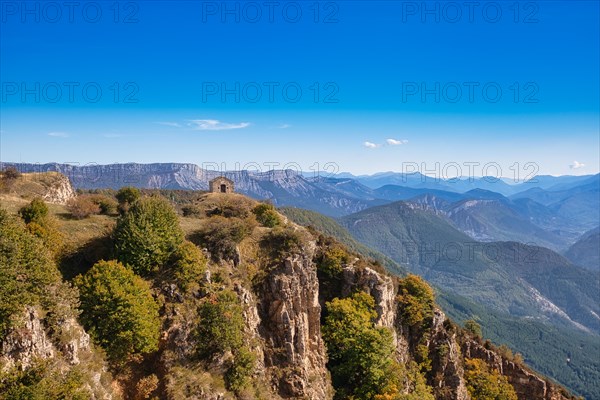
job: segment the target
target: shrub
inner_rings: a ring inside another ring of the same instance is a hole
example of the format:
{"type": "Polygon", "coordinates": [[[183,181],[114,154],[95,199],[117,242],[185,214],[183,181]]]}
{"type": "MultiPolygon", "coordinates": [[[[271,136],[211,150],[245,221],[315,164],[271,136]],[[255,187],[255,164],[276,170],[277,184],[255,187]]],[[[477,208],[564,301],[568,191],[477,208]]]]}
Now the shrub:
{"type": "Polygon", "coordinates": [[[19,210],[20,215],[27,225],[28,230],[43,241],[44,245],[53,253],[55,257],[58,257],[63,245],[63,236],[57,228],[54,220],[49,214],[49,210],[45,202],[40,198],[34,198],[30,203],[19,210]]]}
{"type": "Polygon", "coordinates": [[[281,219],[272,204],[262,203],[254,207],[252,211],[255,215],[258,222],[262,225],[266,227],[272,228],[281,224],[281,219]]]}
{"type": "Polygon", "coordinates": [[[204,213],[202,208],[197,205],[190,205],[182,207],[182,212],[184,217],[189,217],[200,218],[204,216],[204,213]]]}
{"type": "Polygon", "coordinates": [[[280,263],[287,257],[295,253],[301,252],[303,248],[307,245],[309,239],[304,231],[294,229],[291,227],[288,226],[284,227],[277,227],[265,234],[260,243],[262,247],[268,251],[271,260],[276,263],[280,263]]]}
{"type": "Polygon", "coordinates": [[[235,352],[242,347],[243,339],[244,320],[242,314],[243,310],[236,293],[230,290],[226,290],[207,296],[199,307],[198,313],[200,318],[198,330],[198,351],[201,357],[211,357],[218,354],[222,354],[227,351],[235,352]]]}
{"type": "Polygon", "coordinates": [[[19,210],[19,214],[26,224],[28,224],[31,222],[36,222],[41,224],[48,216],[49,210],[45,202],[40,198],[36,197],[27,205],[23,207],[19,210]]]}
{"type": "Polygon", "coordinates": [[[251,376],[255,367],[256,357],[247,347],[241,347],[236,353],[232,364],[225,373],[225,380],[227,389],[237,393],[249,385],[251,376]]]}
{"type": "Polygon", "coordinates": [[[507,377],[502,375],[496,370],[491,371],[485,361],[478,359],[467,359],[465,362],[465,377],[469,394],[473,400],[517,400],[518,398],[514,389],[508,381],[507,377]]]}
{"type": "Polygon", "coordinates": [[[200,249],[192,243],[186,240],[175,252],[173,255],[173,276],[178,286],[185,292],[190,292],[199,288],[200,283],[206,270],[206,265],[207,261],[204,255],[200,249]]]}
{"type": "Polygon", "coordinates": [[[464,326],[466,331],[476,338],[482,338],[482,333],[481,326],[474,320],[470,319],[470,320],[465,321],[464,326]]]}
{"type": "Polygon", "coordinates": [[[14,167],[8,167],[2,172],[2,176],[3,180],[11,182],[21,177],[21,172],[19,171],[14,167]]]}
{"type": "Polygon", "coordinates": [[[183,232],[180,227],[177,215],[172,207],[165,199],[155,197],[138,200],[127,213],[119,217],[114,233],[115,247],[118,260],[133,268],[136,273],[143,276],[149,276],[164,266],[177,248],[183,243],[184,237],[183,232]]]}
{"type": "Polygon", "coordinates": [[[66,371],[58,365],[50,360],[40,360],[35,362],[33,366],[24,370],[16,368],[0,372],[0,398],[4,400],[39,399],[55,399],[86,400],[90,398],[90,392],[89,385],[85,380],[87,377],[75,368],[66,371]]]}
{"type": "Polygon", "coordinates": [[[81,319],[85,327],[100,345],[106,349],[109,357],[116,362],[125,361],[128,355],[149,353],[158,349],[158,343],[160,326],[159,307],[152,296],[149,284],[117,261],[99,261],[86,274],[75,279],[76,284],[79,288],[82,314],[81,319]]]}
{"type": "Polygon", "coordinates": [[[99,214],[101,210],[100,206],[95,202],[92,196],[86,195],[80,195],[70,200],[67,204],[67,208],[74,218],[81,219],[88,218],[89,216],[99,214]]]}
{"type": "Polygon", "coordinates": [[[134,203],[141,198],[141,194],[140,190],[134,187],[123,187],[117,192],[115,196],[118,202],[118,208],[119,212],[123,213],[127,212],[134,203]]]}
{"type": "Polygon", "coordinates": [[[247,221],[242,220],[238,218],[227,218],[220,216],[213,216],[208,219],[202,228],[194,234],[194,240],[207,248],[211,254],[211,256],[215,262],[222,260],[230,260],[235,258],[237,253],[236,248],[241,241],[251,233],[252,228],[247,221]]]}
{"type": "Polygon", "coordinates": [[[340,245],[332,245],[323,250],[317,260],[317,264],[318,272],[328,279],[335,279],[339,277],[343,270],[343,265],[349,262],[349,255],[340,245]]]}
{"type": "Polygon", "coordinates": [[[416,275],[410,275],[399,281],[399,291],[398,300],[403,319],[408,325],[414,328],[419,328],[433,317],[433,312],[435,296],[431,287],[420,277],[416,275]]]}
{"type": "Polygon", "coordinates": [[[52,256],[48,249],[43,245],[42,241],[30,233],[19,219],[9,215],[5,210],[0,209],[0,340],[12,324],[11,317],[26,305],[34,306],[39,305],[46,307],[51,306],[49,296],[52,287],[60,284],[60,274],[53,261],[52,256]]]}
{"type": "Polygon", "coordinates": [[[244,219],[251,215],[251,206],[252,202],[247,198],[240,196],[226,196],[228,197],[208,198],[206,204],[206,216],[222,216],[226,218],[237,218],[244,219]]]}
{"type": "Polygon", "coordinates": [[[116,213],[118,206],[118,202],[109,196],[100,194],[96,194],[92,196],[92,200],[100,209],[100,213],[106,215],[111,215],[116,213]]]}

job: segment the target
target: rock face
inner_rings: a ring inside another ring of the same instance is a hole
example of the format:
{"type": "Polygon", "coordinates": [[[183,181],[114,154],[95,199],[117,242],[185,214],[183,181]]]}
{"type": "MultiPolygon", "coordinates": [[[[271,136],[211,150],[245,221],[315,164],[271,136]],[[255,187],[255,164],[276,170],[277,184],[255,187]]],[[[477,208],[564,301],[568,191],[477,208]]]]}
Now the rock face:
{"type": "Polygon", "coordinates": [[[46,193],[43,197],[44,200],[51,203],[66,204],[68,201],[76,196],[76,194],[69,180],[66,176],[62,175],[57,175],[57,178],[50,185],[46,193]]]}
{"type": "Polygon", "coordinates": [[[326,352],[320,328],[321,307],[318,300],[319,288],[315,265],[312,260],[312,254],[287,258],[283,264],[272,271],[265,278],[256,293],[258,303],[257,308],[260,319],[259,332],[264,342],[264,360],[266,372],[276,392],[283,398],[292,398],[318,400],[331,399],[332,389],[326,365],[326,352]]]}
{"type": "MultiPolygon", "coordinates": [[[[54,337],[49,333],[36,307],[27,306],[23,312],[17,327],[10,329],[2,341],[0,347],[0,372],[5,372],[13,368],[25,370],[33,366],[36,360],[54,360],[61,372],[66,372],[73,366],[81,364],[85,361],[90,361],[94,356],[89,336],[75,319],[71,318],[58,322],[58,329],[61,333],[60,338],[54,337]]],[[[103,385],[103,375],[107,372],[101,363],[92,367],[86,366],[86,389],[91,400],[99,399],[108,400],[113,399],[113,389],[103,385]]]]}
{"type": "Polygon", "coordinates": [[[23,369],[27,369],[31,366],[34,359],[39,358],[47,359],[55,356],[56,350],[46,333],[39,317],[36,309],[28,306],[22,317],[22,325],[18,328],[11,330],[6,336],[2,342],[0,361],[0,366],[4,372],[11,368],[18,366],[23,369]]]}
{"type": "Polygon", "coordinates": [[[464,377],[464,370],[462,362],[461,348],[457,340],[456,332],[447,329],[444,325],[446,318],[445,314],[439,309],[435,309],[431,329],[429,347],[429,352],[432,357],[432,372],[433,380],[432,385],[435,389],[440,399],[449,400],[466,400],[470,399],[467,389],[464,377]],[[439,349],[444,349],[443,354],[439,349]]]}

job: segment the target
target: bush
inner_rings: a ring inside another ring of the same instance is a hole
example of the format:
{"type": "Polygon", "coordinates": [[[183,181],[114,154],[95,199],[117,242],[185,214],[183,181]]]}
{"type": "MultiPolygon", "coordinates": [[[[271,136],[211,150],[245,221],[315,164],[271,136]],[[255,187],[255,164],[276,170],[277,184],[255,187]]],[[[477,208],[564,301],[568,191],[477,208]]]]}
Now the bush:
{"type": "Polygon", "coordinates": [[[249,385],[251,376],[254,370],[256,360],[256,356],[251,351],[245,347],[241,347],[236,353],[232,364],[225,373],[225,380],[227,389],[237,393],[249,385]]]}
{"type": "Polygon", "coordinates": [[[127,213],[119,217],[114,233],[115,248],[119,261],[133,268],[135,272],[142,276],[148,276],[154,273],[164,266],[177,248],[183,243],[184,237],[183,232],[180,227],[177,215],[172,207],[165,199],[154,197],[138,200],[127,213]]]}
{"type": "Polygon", "coordinates": [[[343,270],[343,265],[348,263],[350,256],[340,245],[332,245],[323,250],[317,260],[317,267],[319,273],[329,280],[339,278],[343,270]]]}
{"type": "Polygon", "coordinates": [[[252,228],[248,222],[237,218],[227,218],[220,216],[213,216],[208,219],[202,228],[194,234],[194,240],[208,249],[214,261],[235,259],[237,253],[236,248],[241,241],[251,233],[252,228]]]}
{"type": "Polygon", "coordinates": [[[202,208],[197,205],[190,205],[182,207],[182,212],[184,217],[189,217],[200,218],[204,216],[204,213],[202,208]]]}
{"type": "Polygon", "coordinates": [[[17,179],[22,175],[20,171],[19,171],[14,167],[8,167],[3,171],[2,175],[3,179],[9,181],[13,181],[17,179]]]}
{"type": "Polygon", "coordinates": [[[178,286],[185,292],[191,292],[198,289],[206,271],[206,265],[207,261],[203,253],[191,242],[185,241],[176,251],[173,255],[173,277],[178,286]]]}
{"type": "Polygon", "coordinates": [[[288,226],[284,227],[277,227],[265,234],[260,243],[262,247],[268,251],[270,259],[275,263],[279,263],[292,254],[301,252],[307,245],[309,239],[304,231],[294,229],[291,227],[288,226]]]}
{"type": "Polygon", "coordinates": [[[251,215],[251,204],[254,204],[248,199],[241,196],[226,196],[228,197],[208,198],[205,204],[206,210],[206,216],[222,216],[226,218],[237,218],[244,219],[251,215]]]}
{"type": "Polygon", "coordinates": [[[149,353],[158,349],[158,344],[160,327],[159,308],[151,293],[149,284],[117,261],[99,261],[86,274],[75,279],[76,284],[79,288],[82,314],[81,319],[86,329],[107,352],[108,356],[115,362],[125,361],[129,355],[149,353]]]}
{"type": "Polygon", "coordinates": [[[86,377],[76,368],[66,371],[58,365],[50,360],[40,360],[35,362],[33,366],[25,370],[16,368],[9,370],[0,372],[0,398],[4,400],[39,399],[55,399],[86,400],[90,398],[90,390],[89,385],[85,380],[86,377]]]}
{"type": "Polygon", "coordinates": [[[26,224],[28,224],[31,222],[36,222],[40,224],[48,217],[49,210],[45,202],[40,198],[36,197],[27,205],[23,207],[19,210],[19,214],[26,224]]]}
{"type": "Polygon", "coordinates": [[[118,208],[119,212],[123,213],[127,212],[134,203],[141,198],[141,194],[140,190],[134,187],[123,187],[117,192],[115,196],[118,202],[118,208]]]}
{"type": "Polygon", "coordinates": [[[59,285],[61,280],[59,272],[52,259],[52,255],[39,239],[28,231],[21,221],[10,215],[4,210],[0,208],[0,340],[12,325],[11,316],[23,309],[25,305],[35,306],[40,305],[46,308],[51,306],[51,300],[48,295],[52,292],[51,288],[59,285]]]}
{"type": "Polygon", "coordinates": [[[58,257],[63,245],[63,236],[57,228],[54,220],[49,214],[49,210],[45,202],[40,198],[34,198],[30,203],[19,210],[19,213],[27,225],[28,230],[43,241],[44,245],[53,253],[55,257],[58,257]]]}
{"type": "Polygon", "coordinates": [[[398,301],[401,309],[403,320],[410,326],[414,328],[420,328],[430,320],[433,316],[433,312],[435,296],[431,287],[420,277],[416,275],[409,275],[399,281],[399,290],[398,301]]]}
{"type": "Polygon", "coordinates": [[[117,213],[118,204],[116,200],[109,196],[100,194],[96,194],[92,196],[92,200],[100,209],[100,213],[106,215],[111,215],[117,213]]]}
{"type": "Polygon", "coordinates": [[[502,375],[496,370],[491,371],[485,361],[478,359],[467,359],[465,362],[465,377],[469,394],[473,400],[517,400],[518,398],[514,389],[508,381],[507,377],[502,375]]]}
{"type": "Polygon", "coordinates": [[[78,219],[82,219],[87,218],[92,215],[100,214],[101,210],[100,206],[95,202],[92,196],[86,195],[80,195],[70,200],[67,204],[67,208],[74,218],[78,219]]]}
{"type": "Polygon", "coordinates": [[[234,353],[241,348],[243,341],[244,318],[242,314],[243,310],[236,293],[230,290],[225,290],[206,297],[199,308],[198,312],[200,319],[198,330],[198,351],[201,357],[209,358],[215,355],[230,351],[234,353]]]}
{"type": "Polygon", "coordinates": [[[481,327],[476,321],[471,319],[472,320],[469,320],[465,321],[464,326],[466,331],[470,333],[473,337],[478,338],[482,338],[482,332],[481,327]]]}
{"type": "Polygon", "coordinates": [[[272,204],[265,203],[261,203],[255,207],[252,211],[255,215],[258,222],[262,225],[266,227],[272,228],[276,226],[281,225],[281,219],[272,204]]]}

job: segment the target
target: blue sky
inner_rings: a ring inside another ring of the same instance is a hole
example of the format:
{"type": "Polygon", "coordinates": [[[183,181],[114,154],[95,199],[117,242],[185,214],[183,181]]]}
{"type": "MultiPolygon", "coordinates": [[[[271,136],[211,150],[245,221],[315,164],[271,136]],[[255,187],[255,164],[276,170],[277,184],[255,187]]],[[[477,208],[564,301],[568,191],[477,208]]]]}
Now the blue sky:
{"type": "Polygon", "coordinates": [[[264,168],[272,162],[299,164],[304,170],[334,162],[339,170],[363,173],[401,169],[410,161],[434,170],[437,163],[499,163],[503,175],[513,177],[515,162],[525,176],[524,163],[534,163],[542,174],[587,174],[599,171],[599,69],[599,6],[597,1],[482,2],[470,9],[460,2],[413,2],[395,1],[280,2],[270,8],[267,2],[150,1],[142,2],[82,2],[71,10],[61,2],[14,2],[1,0],[0,45],[0,157],[1,161],[102,163],[123,162],[184,162],[225,164],[230,170],[254,161],[264,168]]]}

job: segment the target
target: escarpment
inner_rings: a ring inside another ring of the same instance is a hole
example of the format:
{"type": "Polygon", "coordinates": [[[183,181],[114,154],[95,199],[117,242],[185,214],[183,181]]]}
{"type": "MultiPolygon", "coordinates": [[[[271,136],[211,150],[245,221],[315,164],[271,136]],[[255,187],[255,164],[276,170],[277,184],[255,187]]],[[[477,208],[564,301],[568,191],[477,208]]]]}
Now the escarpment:
{"type": "Polygon", "coordinates": [[[288,258],[270,272],[256,289],[258,314],[261,320],[258,330],[264,342],[264,362],[266,371],[280,395],[285,398],[327,399],[331,397],[332,390],[326,367],[326,350],[321,334],[320,320],[321,314],[321,306],[318,300],[318,292],[319,286],[315,267],[309,253],[288,258]]]}
{"type": "MultiPolygon", "coordinates": [[[[400,399],[439,400],[481,400],[475,394],[481,381],[505,382],[506,400],[572,400],[568,392],[448,319],[435,302],[434,290],[422,279],[413,275],[400,278],[387,273],[381,266],[354,253],[332,239],[287,221],[271,205],[259,204],[243,196],[207,194],[196,204],[195,217],[179,217],[168,201],[155,197],[137,199],[119,216],[102,216],[101,222],[114,217],[119,234],[111,238],[120,241],[118,249],[129,249],[127,262],[119,261],[109,245],[96,249],[104,260],[91,265],[77,265],[79,276],[67,284],[49,255],[42,251],[43,243],[29,234],[24,225],[6,223],[6,216],[0,212],[0,244],[5,252],[22,251],[9,240],[30,241],[27,256],[19,253],[3,271],[21,286],[27,275],[41,269],[33,253],[43,258],[48,273],[35,279],[48,280],[47,289],[38,293],[30,286],[19,287],[25,300],[10,303],[14,323],[0,335],[0,387],[16,393],[32,373],[43,364],[51,367],[42,376],[60,381],[60,391],[69,386],[72,373],[84,380],[73,387],[89,399],[110,399],[291,400],[396,400],[400,399]],[[91,308],[114,303],[116,311],[105,309],[111,324],[105,337],[101,337],[98,318],[89,318],[91,308]],[[181,227],[161,223],[156,231],[147,221],[180,221],[181,227]],[[159,246],[167,228],[169,246],[159,246]],[[132,337],[148,345],[138,351],[132,337]],[[145,270],[138,267],[138,258],[147,263],[145,270]],[[477,379],[473,379],[472,365],[478,366],[477,379]],[[20,238],[5,229],[19,229],[20,238]],[[159,265],[148,262],[150,256],[160,260],[159,265]],[[112,347],[118,341],[126,343],[120,347],[112,347]],[[94,284],[82,284],[84,277],[94,284]],[[346,383],[339,376],[349,377],[346,383]],[[26,296],[33,291],[37,297],[26,296]]],[[[43,379],[35,388],[47,396],[52,392],[43,379]]]]}

